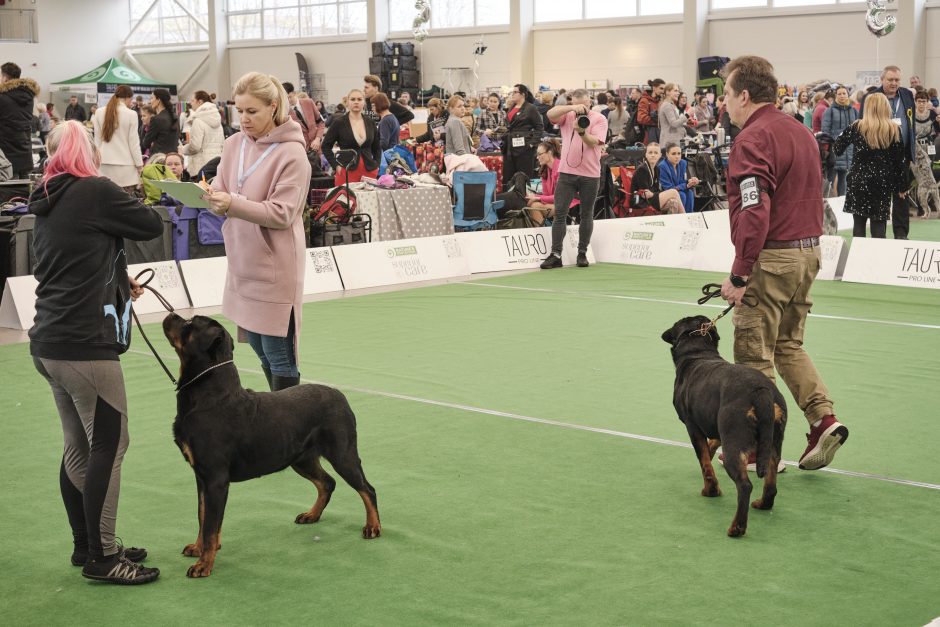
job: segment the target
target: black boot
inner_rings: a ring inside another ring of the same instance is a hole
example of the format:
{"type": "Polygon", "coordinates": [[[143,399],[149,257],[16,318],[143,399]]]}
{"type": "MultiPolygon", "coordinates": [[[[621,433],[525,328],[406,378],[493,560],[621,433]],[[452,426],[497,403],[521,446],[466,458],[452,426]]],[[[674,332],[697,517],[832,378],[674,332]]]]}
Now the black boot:
{"type": "Polygon", "coordinates": [[[299,385],[300,381],[300,377],[285,377],[277,375],[272,375],[272,391],[276,391],[281,390],[299,385]]]}
{"type": "Polygon", "coordinates": [[[263,371],[270,390],[274,391],[272,379],[272,373],[270,369],[262,366],[263,371]]]}

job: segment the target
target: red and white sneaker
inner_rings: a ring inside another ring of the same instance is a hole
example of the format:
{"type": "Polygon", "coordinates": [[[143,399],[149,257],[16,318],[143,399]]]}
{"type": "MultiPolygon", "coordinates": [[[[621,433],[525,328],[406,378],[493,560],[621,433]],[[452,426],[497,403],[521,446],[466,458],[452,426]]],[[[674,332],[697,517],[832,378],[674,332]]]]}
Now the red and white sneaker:
{"type": "MultiPolygon", "coordinates": [[[[747,470],[750,472],[756,472],[756,453],[751,453],[748,458],[747,470]]],[[[786,469],[786,465],[783,459],[779,460],[777,470],[778,474],[784,472],[786,469]]],[[[724,465],[724,455],[722,451],[718,456],[718,460],[719,464],[724,465]]]]}
{"type": "Polygon", "coordinates": [[[841,423],[837,421],[834,415],[828,415],[823,418],[818,426],[812,427],[807,437],[808,443],[807,447],[799,460],[799,468],[805,470],[817,470],[825,467],[831,463],[837,451],[847,440],[849,433],[848,429],[841,423]]]}

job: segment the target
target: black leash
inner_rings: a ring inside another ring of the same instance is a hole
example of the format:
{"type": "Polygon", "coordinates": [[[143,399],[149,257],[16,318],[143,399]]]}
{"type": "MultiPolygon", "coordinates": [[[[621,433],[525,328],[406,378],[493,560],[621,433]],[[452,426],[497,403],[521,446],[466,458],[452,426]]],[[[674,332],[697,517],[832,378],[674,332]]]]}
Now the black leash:
{"type": "MultiPolygon", "coordinates": [[[[703,296],[698,299],[697,303],[703,305],[713,298],[721,296],[721,285],[716,283],[709,283],[704,285],[701,289],[703,296]]],[[[729,304],[719,315],[706,324],[703,324],[700,330],[692,332],[703,336],[708,333],[710,329],[715,327],[717,322],[734,308],[735,304],[729,304]]],[[[752,294],[745,293],[741,301],[745,306],[754,307],[757,305],[757,298],[752,294]]]]}
{"type": "MultiPolygon", "coordinates": [[[[149,284],[155,276],[155,271],[151,268],[146,268],[139,273],[134,277],[142,288],[149,290],[166,309],[168,312],[173,313],[174,309],[167,299],[155,289],[149,286],[149,284]],[[150,272],[150,276],[145,280],[141,281],[141,277],[150,272]]],[[[178,383],[167,367],[146,335],[136,313],[132,306],[131,311],[133,318],[137,325],[140,334],[163,369],[173,384],[178,386],[178,383]]]]}

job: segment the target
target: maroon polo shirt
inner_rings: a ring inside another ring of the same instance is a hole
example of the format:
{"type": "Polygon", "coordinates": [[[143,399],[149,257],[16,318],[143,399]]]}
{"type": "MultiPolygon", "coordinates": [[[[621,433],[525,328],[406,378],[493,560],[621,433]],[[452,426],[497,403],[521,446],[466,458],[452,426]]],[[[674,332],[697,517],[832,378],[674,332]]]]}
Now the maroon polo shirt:
{"type": "Polygon", "coordinates": [[[819,236],[823,231],[822,175],[819,150],[812,132],[793,117],[778,110],[770,103],[754,112],[734,140],[729,158],[727,188],[732,241],[735,248],[735,258],[731,272],[740,276],[748,276],[766,241],[787,241],[819,236]]]}

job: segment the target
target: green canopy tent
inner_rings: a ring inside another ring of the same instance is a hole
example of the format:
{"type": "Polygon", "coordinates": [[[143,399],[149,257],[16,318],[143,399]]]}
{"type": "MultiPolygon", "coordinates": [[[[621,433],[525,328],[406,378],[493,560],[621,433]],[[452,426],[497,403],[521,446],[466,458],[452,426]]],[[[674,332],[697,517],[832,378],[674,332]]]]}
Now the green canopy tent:
{"type": "Polygon", "coordinates": [[[103,107],[110,99],[116,89],[120,85],[128,85],[136,94],[149,95],[154,88],[161,87],[169,89],[172,99],[176,101],[177,89],[176,85],[162,82],[142,75],[123,64],[115,58],[112,58],[97,67],[79,76],[66,80],[53,83],[50,91],[57,92],[64,92],[70,95],[84,94],[86,103],[95,103],[103,107]]]}

